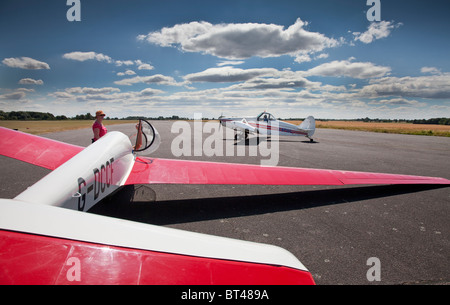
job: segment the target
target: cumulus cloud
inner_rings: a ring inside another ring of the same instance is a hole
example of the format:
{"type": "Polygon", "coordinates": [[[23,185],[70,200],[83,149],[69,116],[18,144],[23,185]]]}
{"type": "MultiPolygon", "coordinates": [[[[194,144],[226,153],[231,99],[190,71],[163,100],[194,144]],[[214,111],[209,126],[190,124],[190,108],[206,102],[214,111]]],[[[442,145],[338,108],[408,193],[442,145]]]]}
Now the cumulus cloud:
{"type": "Polygon", "coordinates": [[[396,106],[410,105],[413,106],[421,106],[425,105],[425,103],[421,103],[415,100],[410,100],[403,98],[394,98],[390,99],[387,99],[375,100],[369,103],[370,104],[380,104],[396,106]]]}
{"type": "Polygon", "coordinates": [[[222,66],[235,65],[240,65],[244,63],[244,61],[223,61],[219,63],[218,62],[217,66],[222,67],[222,66]]]}
{"type": "Polygon", "coordinates": [[[45,83],[41,80],[37,80],[29,78],[26,78],[22,79],[18,82],[19,84],[30,85],[42,85],[45,83]]]}
{"type": "Polygon", "coordinates": [[[58,91],[47,94],[50,96],[55,98],[54,104],[67,104],[72,101],[87,103],[91,105],[102,105],[103,109],[114,106],[115,107],[128,107],[133,104],[145,103],[154,98],[158,95],[164,93],[164,91],[150,88],[147,88],[141,91],[120,92],[120,89],[111,87],[97,88],[83,87],[74,87],[72,88],[67,88],[63,91],[58,91]]]}
{"type": "Polygon", "coordinates": [[[306,77],[311,75],[320,76],[343,77],[348,77],[360,79],[377,78],[382,77],[390,73],[391,69],[389,67],[379,66],[369,62],[353,62],[349,60],[344,60],[340,61],[334,61],[327,63],[322,64],[311,69],[305,72],[306,77]]]}
{"type": "Polygon", "coordinates": [[[124,61],[120,60],[116,60],[115,63],[118,66],[126,65],[127,66],[134,65],[135,63],[134,61],[130,60],[126,60],[124,61]]]}
{"type": "Polygon", "coordinates": [[[113,62],[112,61],[112,58],[102,53],[90,52],[83,52],[75,51],[77,52],[72,52],[64,54],[62,58],[79,61],[83,62],[88,60],[105,61],[109,63],[113,62]]]}
{"type": "MultiPolygon", "coordinates": [[[[145,63],[140,60],[114,60],[109,56],[102,53],[92,52],[94,51],[88,52],[83,52],[77,51],[75,52],[65,53],[63,56],[64,59],[74,60],[82,62],[86,61],[93,60],[101,62],[105,62],[114,64],[119,67],[124,66],[130,66],[134,65],[138,66],[138,70],[151,70],[155,68],[147,63],[145,63]]],[[[127,74],[125,72],[123,75],[127,74]]],[[[129,71],[131,70],[126,70],[129,71]]]]}
{"type": "Polygon", "coordinates": [[[317,82],[312,82],[304,78],[299,76],[300,77],[292,78],[281,77],[271,78],[256,78],[237,85],[231,87],[230,89],[256,90],[281,89],[279,90],[286,89],[300,88],[313,87],[318,88],[321,84],[317,82]]]}
{"type": "Polygon", "coordinates": [[[66,88],[65,90],[67,93],[76,94],[103,94],[107,93],[120,92],[120,89],[112,87],[95,88],[89,87],[74,87],[70,88],[66,88]]]}
{"type": "Polygon", "coordinates": [[[310,56],[309,55],[304,53],[301,53],[297,55],[295,59],[295,62],[300,63],[306,62],[310,62],[312,60],[310,56]]]}
{"type": "Polygon", "coordinates": [[[141,64],[138,66],[138,70],[152,70],[155,68],[149,64],[141,64]]]}
{"type": "Polygon", "coordinates": [[[136,73],[132,70],[129,69],[124,72],[120,72],[116,74],[119,76],[132,75],[136,75],[136,73]]]}
{"type": "Polygon", "coordinates": [[[361,89],[361,93],[370,97],[387,96],[411,97],[437,99],[446,99],[450,98],[450,73],[442,73],[444,74],[437,75],[414,77],[406,76],[408,77],[387,77],[379,79],[371,80],[370,84],[361,89]]]}
{"type": "Polygon", "coordinates": [[[293,72],[289,70],[285,70],[281,71],[273,68],[243,69],[227,66],[217,68],[212,68],[196,73],[189,74],[183,77],[188,82],[202,82],[223,83],[227,82],[234,83],[239,83],[227,88],[230,90],[254,90],[277,89],[288,89],[304,87],[316,87],[320,85],[320,83],[315,83],[308,80],[302,76],[303,72],[293,72]]]}
{"type": "Polygon", "coordinates": [[[382,21],[380,22],[373,22],[369,25],[368,30],[362,33],[358,32],[353,33],[355,41],[358,40],[366,44],[368,44],[378,39],[385,38],[389,36],[392,30],[402,25],[402,23],[395,24],[391,21],[382,21]]]}
{"type": "Polygon", "coordinates": [[[155,74],[157,75],[147,76],[135,76],[137,77],[123,79],[119,81],[117,81],[113,82],[117,85],[127,85],[129,86],[138,83],[155,84],[166,85],[179,86],[183,84],[181,84],[176,82],[174,78],[167,76],[166,76],[159,74],[155,74]]]}
{"type": "Polygon", "coordinates": [[[165,47],[172,46],[179,46],[183,51],[192,52],[199,52],[233,60],[236,59],[245,59],[253,56],[264,57],[276,57],[284,55],[288,55],[295,56],[299,53],[318,52],[330,47],[337,46],[339,42],[320,33],[307,31],[304,27],[308,24],[299,18],[295,23],[286,29],[282,25],[253,23],[229,24],[218,24],[214,25],[207,22],[193,22],[185,24],[181,24],[144,35],[139,35],[137,39],[142,40],[165,47]]]}
{"type": "Polygon", "coordinates": [[[422,67],[421,70],[422,73],[437,74],[441,74],[441,72],[438,68],[434,67],[422,67]]]}
{"type": "Polygon", "coordinates": [[[17,68],[34,70],[41,69],[50,69],[50,67],[47,63],[40,61],[27,57],[21,57],[19,58],[6,58],[1,62],[4,64],[9,67],[17,68]]]}
{"type": "Polygon", "coordinates": [[[0,100],[20,100],[26,97],[26,93],[22,91],[16,91],[18,92],[9,93],[1,95],[0,96],[0,100]]]}
{"type": "Polygon", "coordinates": [[[249,69],[241,69],[228,66],[224,67],[216,68],[211,68],[201,72],[189,74],[183,77],[186,80],[192,82],[235,82],[246,81],[253,78],[260,76],[275,74],[278,70],[271,68],[249,69]]]}
{"type": "Polygon", "coordinates": [[[146,88],[146,89],[141,90],[139,94],[142,96],[152,96],[157,95],[165,92],[160,90],[150,88],[146,88]]]}

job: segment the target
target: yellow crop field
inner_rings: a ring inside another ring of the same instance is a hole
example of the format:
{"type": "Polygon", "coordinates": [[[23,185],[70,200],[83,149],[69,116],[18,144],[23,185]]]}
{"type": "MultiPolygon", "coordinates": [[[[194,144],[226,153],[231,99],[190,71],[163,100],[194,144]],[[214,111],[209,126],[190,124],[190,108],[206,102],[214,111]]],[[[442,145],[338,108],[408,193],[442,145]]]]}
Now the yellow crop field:
{"type": "MultiPolygon", "coordinates": [[[[373,122],[351,121],[324,121],[316,120],[316,128],[323,128],[366,131],[386,133],[409,134],[435,136],[441,136],[450,137],[450,125],[413,124],[411,123],[391,123],[373,122]]],[[[40,134],[54,132],[77,129],[88,128],[92,126],[93,121],[85,120],[41,121],[18,121],[0,120],[0,126],[33,134],[40,134]]],[[[134,120],[103,120],[105,126],[118,124],[137,123],[134,120]]],[[[288,122],[297,125],[302,121],[286,121],[288,122]]]]}
{"type": "MultiPolygon", "coordinates": [[[[92,127],[93,121],[87,120],[80,120],[44,121],[24,121],[4,120],[0,120],[0,126],[12,129],[16,129],[20,131],[32,134],[39,134],[69,130],[88,128],[92,127]]],[[[106,126],[110,125],[131,123],[135,123],[138,121],[116,120],[104,120],[103,123],[106,126]]]]}
{"type": "MultiPolygon", "coordinates": [[[[351,121],[322,121],[316,120],[316,128],[326,128],[335,129],[354,130],[387,133],[406,134],[423,135],[436,136],[443,136],[450,137],[450,125],[415,124],[409,123],[395,123],[373,122],[351,121]]],[[[301,123],[301,121],[287,121],[297,125],[301,123]]]]}

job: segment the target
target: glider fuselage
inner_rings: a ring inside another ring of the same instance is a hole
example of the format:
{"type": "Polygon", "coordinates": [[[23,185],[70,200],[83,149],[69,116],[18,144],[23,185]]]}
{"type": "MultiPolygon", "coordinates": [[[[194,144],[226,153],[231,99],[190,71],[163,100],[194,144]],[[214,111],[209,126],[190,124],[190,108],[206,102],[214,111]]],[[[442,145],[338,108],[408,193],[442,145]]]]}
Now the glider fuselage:
{"type": "Polygon", "coordinates": [[[132,153],[132,146],[128,137],[122,133],[118,132],[111,132],[106,135],[86,148],[23,192],[14,199],[18,200],[62,207],[82,211],[86,211],[104,198],[112,193],[122,186],[131,171],[134,164],[134,156],[132,153]]]}

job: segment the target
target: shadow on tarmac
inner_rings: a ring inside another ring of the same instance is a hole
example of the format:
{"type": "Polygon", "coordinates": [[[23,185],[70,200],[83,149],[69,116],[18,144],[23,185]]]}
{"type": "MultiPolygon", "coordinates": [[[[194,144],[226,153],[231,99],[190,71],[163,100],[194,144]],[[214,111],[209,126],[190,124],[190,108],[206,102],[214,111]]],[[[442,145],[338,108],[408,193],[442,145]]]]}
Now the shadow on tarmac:
{"type": "Polygon", "coordinates": [[[342,188],[323,190],[317,190],[277,194],[193,199],[162,201],[156,201],[156,192],[148,185],[125,186],[113,195],[105,199],[88,211],[92,213],[140,222],[158,225],[165,225],[237,217],[256,215],[284,211],[295,210],[347,203],[412,193],[441,188],[447,186],[435,185],[396,185],[368,186],[349,188],[342,188]]]}

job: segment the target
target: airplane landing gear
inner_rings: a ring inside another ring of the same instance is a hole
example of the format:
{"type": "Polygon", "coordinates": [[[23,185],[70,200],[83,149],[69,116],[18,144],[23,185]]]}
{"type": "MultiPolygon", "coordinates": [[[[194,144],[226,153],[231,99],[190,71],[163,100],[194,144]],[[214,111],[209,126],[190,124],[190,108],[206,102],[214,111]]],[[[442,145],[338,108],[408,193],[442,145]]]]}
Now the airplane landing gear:
{"type": "Polygon", "coordinates": [[[237,141],[243,139],[248,140],[249,132],[248,130],[243,131],[245,132],[238,133],[236,132],[234,136],[234,140],[237,141]]]}

